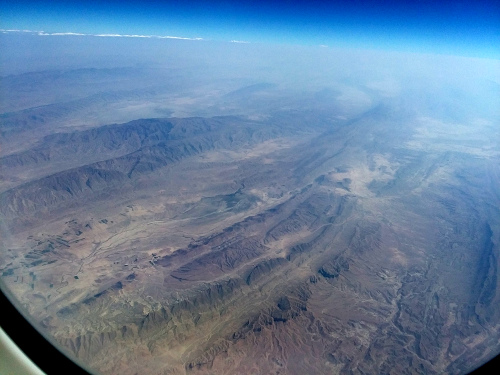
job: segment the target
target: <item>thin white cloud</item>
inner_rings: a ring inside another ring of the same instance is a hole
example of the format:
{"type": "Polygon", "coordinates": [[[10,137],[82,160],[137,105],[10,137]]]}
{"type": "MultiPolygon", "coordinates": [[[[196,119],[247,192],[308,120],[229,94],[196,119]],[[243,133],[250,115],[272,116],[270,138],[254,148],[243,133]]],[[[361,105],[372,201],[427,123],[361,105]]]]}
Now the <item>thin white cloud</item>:
{"type": "Polygon", "coordinates": [[[238,43],[247,44],[251,42],[246,41],[234,40],[229,41],[232,43],[238,43]]]}
{"type": "Polygon", "coordinates": [[[11,29],[0,29],[1,32],[25,32],[32,33],[37,31],[27,30],[11,29]]]}
{"type": "Polygon", "coordinates": [[[84,36],[107,37],[112,37],[135,38],[145,38],[168,39],[191,40],[203,40],[203,38],[196,38],[173,36],[145,35],[135,34],[106,34],[108,33],[100,34],[92,34],[69,32],[60,32],[50,33],[42,31],[21,30],[13,29],[0,29],[0,32],[5,33],[16,33],[23,32],[32,33],[41,36],[84,36]]]}
{"type": "Polygon", "coordinates": [[[123,37],[136,38],[150,38],[154,36],[149,35],[123,35],[123,37]]]}
{"type": "Polygon", "coordinates": [[[203,40],[203,38],[191,38],[187,37],[169,36],[149,35],[127,34],[87,34],[92,36],[107,37],[116,37],[137,38],[146,38],[167,39],[172,39],[191,40],[203,40]]]}
{"type": "Polygon", "coordinates": [[[74,36],[84,36],[88,34],[70,32],[60,33],[48,33],[41,31],[40,31],[36,33],[38,34],[36,35],[45,36],[67,36],[65,35],[74,36]]]}
{"type": "Polygon", "coordinates": [[[162,39],[173,39],[190,40],[203,40],[203,38],[190,38],[186,37],[168,36],[154,36],[154,37],[162,39]]]}
{"type": "Polygon", "coordinates": [[[52,33],[49,35],[70,35],[83,36],[87,34],[79,33],[70,32],[66,32],[64,33],[52,33]]]}
{"type": "Polygon", "coordinates": [[[123,37],[123,35],[117,34],[88,34],[89,36],[106,37],[123,37]]]}

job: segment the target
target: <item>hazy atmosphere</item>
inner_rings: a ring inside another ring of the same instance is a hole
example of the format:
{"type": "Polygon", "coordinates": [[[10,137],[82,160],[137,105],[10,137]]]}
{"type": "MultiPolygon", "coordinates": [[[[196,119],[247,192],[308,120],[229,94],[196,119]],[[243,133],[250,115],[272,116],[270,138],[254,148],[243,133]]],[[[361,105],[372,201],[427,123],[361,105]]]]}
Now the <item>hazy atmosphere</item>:
{"type": "Polygon", "coordinates": [[[2,3],[0,46],[0,281],[38,326],[69,356],[95,374],[344,374],[380,373],[465,374],[500,353],[500,280],[498,276],[500,241],[500,79],[498,3],[433,5],[429,2],[375,4],[363,1],[352,4],[251,3],[193,2],[189,6],[132,2],[91,4],[2,3]]]}

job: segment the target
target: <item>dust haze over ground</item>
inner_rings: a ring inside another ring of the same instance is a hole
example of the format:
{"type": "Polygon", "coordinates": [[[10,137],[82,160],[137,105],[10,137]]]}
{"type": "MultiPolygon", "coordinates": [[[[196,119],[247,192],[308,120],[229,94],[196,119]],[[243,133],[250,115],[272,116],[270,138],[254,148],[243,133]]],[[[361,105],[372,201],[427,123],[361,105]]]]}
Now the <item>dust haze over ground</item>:
{"type": "Polygon", "coordinates": [[[440,55],[190,40],[81,36],[51,36],[12,32],[1,34],[0,81],[0,147],[1,280],[39,324],[39,329],[49,334],[74,357],[102,374],[197,374],[466,373],[500,352],[500,281],[498,277],[500,229],[500,62],[495,60],[440,55]]]}

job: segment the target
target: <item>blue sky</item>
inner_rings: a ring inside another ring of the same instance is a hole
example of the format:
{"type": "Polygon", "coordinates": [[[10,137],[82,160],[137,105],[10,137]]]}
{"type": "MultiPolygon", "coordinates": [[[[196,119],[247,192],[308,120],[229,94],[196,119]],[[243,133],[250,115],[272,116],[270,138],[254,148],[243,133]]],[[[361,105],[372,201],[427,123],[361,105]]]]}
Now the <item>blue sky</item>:
{"type": "Polygon", "coordinates": [[[40,1],[0,1],[1,18],[0,25],[1,29],[19,29],[42,30],[48,32],[66,32],[169,35],[188,37],[198,37],[210,40],[239,40],[255,42],[338,46],[435,52],[464,55],[500,57],[500,1],[427,1],[395,1],[387,0],[371,1],[363,0],[341,1],[219,1],[156,2],[152,1],[84,1],[80,2],[40,1]]]}

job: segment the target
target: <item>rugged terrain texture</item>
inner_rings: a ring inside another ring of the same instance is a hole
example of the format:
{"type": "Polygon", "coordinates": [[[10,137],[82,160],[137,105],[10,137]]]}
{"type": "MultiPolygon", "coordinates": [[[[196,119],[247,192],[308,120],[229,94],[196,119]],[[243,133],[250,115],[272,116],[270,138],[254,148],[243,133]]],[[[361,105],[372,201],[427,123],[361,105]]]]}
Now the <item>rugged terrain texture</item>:
{"type": "Polygon", "coordinates": [[[498,62],[480,59],[315,47],[291,47],[202,41],[24,35],[0,34],[2,43],[0,93],[0,286],[8,287],[35,322],[71,356],[101,374],[229,374],[464,374],[500,352],[500,279],[498,275],[500,243],[500,91],[498,62]]]}
{"type": "Polygon", "coordinates": [[[251,121],[248,117],[180,118],[149,119],[48,135],[26,148],[1,157],[3,179],[0,208],[5,249],[1,255],[2,278],[41,326],[74,356],[103,374],[281,374],[464,373],[500,350],[500,280],[498,276],[500,232],[500,137],[484,139],[485,132],[499,133],[488,125],[457,133],[454,124],[441,123],[403,110],[393,103],[377,105],[360,114],[339,120],[329,113],[282,112],[251,121]]]}

